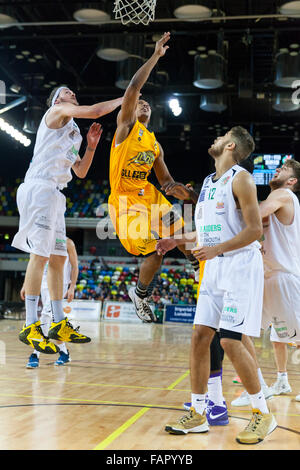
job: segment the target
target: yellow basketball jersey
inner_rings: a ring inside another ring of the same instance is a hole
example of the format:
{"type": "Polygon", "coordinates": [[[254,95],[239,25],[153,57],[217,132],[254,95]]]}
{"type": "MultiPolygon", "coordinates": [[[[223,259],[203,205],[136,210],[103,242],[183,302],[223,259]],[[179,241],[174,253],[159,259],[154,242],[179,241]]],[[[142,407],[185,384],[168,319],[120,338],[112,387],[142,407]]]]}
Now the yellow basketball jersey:
{"type": "Polygon", "coordinates": [[[155,161],[159,154],[159,146],[156,140],[154,133],[149,131],[141,122],[137,121],[126,139],[120,144],[116,146],[115,142],[116,134],[114,136],[111,148],[110,159],[110,179],[111,193],[118,193],[136,191],[142,191],[148,183],[148,177],[155,161]]]}

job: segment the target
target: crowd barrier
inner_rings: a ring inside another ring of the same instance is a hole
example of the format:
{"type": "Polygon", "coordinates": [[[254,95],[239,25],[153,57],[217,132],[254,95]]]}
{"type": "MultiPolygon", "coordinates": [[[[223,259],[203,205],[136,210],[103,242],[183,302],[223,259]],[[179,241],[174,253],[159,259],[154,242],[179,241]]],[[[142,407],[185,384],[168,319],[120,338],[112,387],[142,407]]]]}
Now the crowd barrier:
{"type": "MultiPolygon", "coordinates": [[[[102,303],[101,301],[83,300],[75,300],[70,303],[66,301],[64,303],[64,311],[70,320],[91,321],[98,321],[102,320],[110,322],[119,322],[140,323],[140,319],[136,315],[134,306],[132,302],[127,302],[105,301],[102,303]]],[[[196,309],[196,305],[172,305],[174,304],[164,306],[162,318],[163,323],[185,323],[192,324],[193,322],[196,309]]],[[[151,308],[155,313],[155,306],[150,304],[151,308]]]]}
{"type": "MultiPolygon", "coordinates": [[[[78,300],[76,299],[71,302],[64,300],[63,305],[64,311],[69,320],[80,321],[99,322],[99,321],[131,323],[140,323],[141,321],[136,315],[134,306],[132,302],[101,301],[89,300],[78,300]]],[[[172,305],[165,305],[162,313],[160,322],[165,323],[183,323],[192,324],[194,318],[196,307],[195,305],[172,305]]],[[[25,313],[24,302],[0,302],[0,319],[25,319],[25,313]]],[[[150,304],[151,308],[155,313],[155,305],[150,304]]]]}

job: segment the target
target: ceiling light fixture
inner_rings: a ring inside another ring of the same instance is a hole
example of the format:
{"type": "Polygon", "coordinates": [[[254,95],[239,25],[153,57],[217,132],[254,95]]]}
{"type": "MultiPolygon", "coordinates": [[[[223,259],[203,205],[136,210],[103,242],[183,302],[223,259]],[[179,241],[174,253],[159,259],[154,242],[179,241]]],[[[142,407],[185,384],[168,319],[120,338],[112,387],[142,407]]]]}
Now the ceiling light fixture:
{"type": "Polygon", "coordinates": [[[203,19],[211,17],[213,11],[209,8],[210,2],[204,1],[205,0],[200,1],[196,0],[180,1],[180,0],[176,2],[176,7],[173,12],[175,17],[179,19],[190,21],[204,18],[203,19]]]}
{"type": "Polygon", "coordinates": [[[205,54],[196,55],[194,61],[194,79],[193,83],[195,87],[205,89],[213,89],[222,87],[224,83],[225,79],[226,62],[223,56],[219,54],[214,51],[209,51],[209,53],[205,54]]]}
{"type": "Polygon", "coordinates": [[[106,12],[104,10],[89,8],[83,8],[74,12],[73,15],[74,19],[79,22],[86,23],[104,23],[110,20],[110,15],[106,12]]]}
{"type": "Polygon", "coordinates": [[[4,120],[3,118],[0,118],[0,130],[4,131],[5,132],[17,141],[24,145],[26,147],[27,147],[31,144],[31,140],[4,120]]]}
{"type": "Polygon", "coordinates": [[[291,52],[287,49],[280,49],[275,58],[275,78],[274,82],[276,86],[281,87],[288,88],[292,88],[293,83],[297,80],[299,76],[300,60],[300,56],[297,51],[291,52]]]}
{"type": "Polygon", "coordinates": [[[10,27],[15,25],[16,23],[17,25],[17,20],[11,16],[6,14],[0,13],[0,29],[2,29],[10,27]]]}
{"type": "Polygon", "coordinates": [[[227,108],[225,97],[223,94],[218,94],[216,95],[211,94],[207,95],[203,95],[201,96],[200,107],[203,111],[220,113],[226,110],[227,108]]]}
{"type": "Polygon", "coordinates": [[[182,109],[180,105],[179,100],[177,98],[173,98],[169,100],[169,106],[172,111],[174,116],[177,117],[182,113],[182,109]]]}
{"type": "Polygon", "coordinates": [[[299,18],[300,16],[300,1],[291,1],[289,2],[283,2],[279,9],[280,13],[288,17],[292,17],[299,18]]]}

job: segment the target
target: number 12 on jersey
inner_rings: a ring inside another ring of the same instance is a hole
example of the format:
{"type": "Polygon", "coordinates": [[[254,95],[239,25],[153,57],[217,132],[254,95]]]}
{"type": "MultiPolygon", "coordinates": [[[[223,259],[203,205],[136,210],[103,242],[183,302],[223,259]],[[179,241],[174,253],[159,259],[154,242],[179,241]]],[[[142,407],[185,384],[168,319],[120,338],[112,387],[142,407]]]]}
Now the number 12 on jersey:
{"type": "Polygon", "coordinates": [[[209,194],[208,199],[212,200],[214,199],[214,195],[216,191],[216,188],[211,188],[209,192],[209,194]]]}

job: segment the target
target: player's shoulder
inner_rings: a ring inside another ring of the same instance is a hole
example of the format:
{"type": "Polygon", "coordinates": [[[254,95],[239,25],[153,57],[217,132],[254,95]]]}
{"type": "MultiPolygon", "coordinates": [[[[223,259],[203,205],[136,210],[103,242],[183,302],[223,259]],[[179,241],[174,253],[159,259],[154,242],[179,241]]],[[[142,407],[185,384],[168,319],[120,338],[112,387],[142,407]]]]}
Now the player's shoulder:
{"type": "Polygon", "coordinates": [[[285,201],[289,201],[293,199],[293,195],[292,191],[291,191],[286,188],[279,188],[272,190],[268,197],[271,198],[280,200],[285,201]]]}
{"type": "Polygon", "coordinates": [[[241,181],[242,182],[247,182],[252,183],[255,185],[253,177],[247,170],[237,165],[232,168],[232,169],[234,180],[237,182],[241,181]]]}
{"type": "Polygon", "coordinates": [[[248,171],[241,168],[241,169],[236,171],[233,176],[232,185],[234,191],[238,191],[243,192],[254,190],[256,191],[256,185],[252,176],[248,171]]]}

